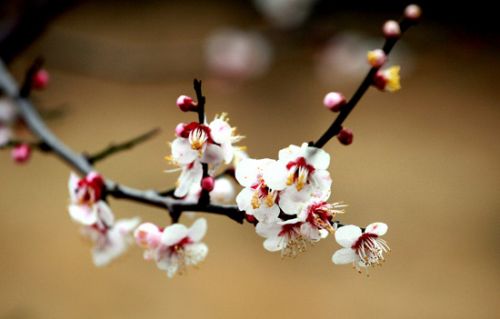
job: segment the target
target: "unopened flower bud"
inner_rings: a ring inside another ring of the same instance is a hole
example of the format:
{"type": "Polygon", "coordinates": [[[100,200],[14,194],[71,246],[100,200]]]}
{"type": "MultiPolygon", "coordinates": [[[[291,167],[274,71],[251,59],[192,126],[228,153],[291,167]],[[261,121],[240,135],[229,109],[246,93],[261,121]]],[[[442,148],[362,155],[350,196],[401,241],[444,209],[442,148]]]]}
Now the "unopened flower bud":
{"type": "Polygon", "coordinates": [[[88,181],[87,182],[93,185],[97,188],[102,188],[104,185],[104,178],[98,173],[94,171],[92,172],[91,172],[84,178],[88,181]]]}
{"type": "Polygon", "coordinates": [[[42,89],[46,88],[49,82],[50,77],[48,72],[44,69],[39,69],[34,75],[32,79],[32,87],[36,89],[42,89]]]}
{"type": "Polygon", "coordinates": [[[342,128],[340,132],[338,133],[337,138],[341,144],[345,145],[349,145],[352,143],[353,139],[353,131],[347,128],[342,128]]]}
{"type": "Polygon", "coordinates": [[[196,104],[191,97],[184,95],[180,95],[182,96],[179,96],[176,102],[177,105],[183,112],[194,111],[196,110],[196,104]]]}
{"type": "Polygon", "coordinates": [[[135,230],[134,235],[137,244],[144,248],[156,248],[160,244],[161,238],[161,232],[155,224],[149,223],[142,224],[135,230]]]}
{"type": "Polygon", "coordinates": [[[418,5],[414,4],[410,4],[412,5],[409,5],[405,8],[404,13],[405,18],[406,18],[413,21],[418,21],[420,18],[422,13],[421,9],[418,5]]]}
{"type": "Polygon", "coordinates": [[[253,224],[257,224],[257,219],[252,215],[246,214],[245,217],[248,222],[253,224]]]}
{"type": "Polygon", "coordinates": [[[335,92],[331,92],[327,94],[326,94],[324,98],[323,103],[328,109],[334,112],[339,112],[344,105],[346,104],[346,100],[344,96],[340,93],[335,92]]]}
{"type": "Polygon", "coordinates": [[[385,22],[383,26],[383,33],[386,38],[398,38],[401,34],[401,30],[398,22],[397,22],[393,20],[389,20],[385,22]]]}
{"type": "Polygon", "coordinates": [[[374,49],[376,50],[372,50],[367,53],[367,58],[370,65],[374,67],[380,67],[386,62],[387,58],[386,54],[385,53],[382,49],[374,49]]]}
{"type": "Polygon", "coordinates": [[[201,182],[201,186],[203,190],[210,192],[214,189],[215,181],[215,180],[212,176],[208,176],[204,178],[203,178],[201,182]]]}
{"type": "Polygon", "coordinates": [[[400,83],[400,74],[399,76],[400,66],[393,66],[387,69],[379,70],[375,75],[373,81],[373,85],[382,91],[393,92],[397,91],[401,88],[400,83]]]}
{"type": "Polygon", "coordinates": [[[20,164],[28,161],[31,155],[31,147],[27,144],[21,144],[12,149],[12,150],[11,154],[12,158],[15,162],[20,164]]]}
{"type": "Polygon", "coordinates": [[[177,137],[181,137],[185,129],[186,124],[184,123],[179,123],[176,127],[175,129],[175,133],[177,137]]]}

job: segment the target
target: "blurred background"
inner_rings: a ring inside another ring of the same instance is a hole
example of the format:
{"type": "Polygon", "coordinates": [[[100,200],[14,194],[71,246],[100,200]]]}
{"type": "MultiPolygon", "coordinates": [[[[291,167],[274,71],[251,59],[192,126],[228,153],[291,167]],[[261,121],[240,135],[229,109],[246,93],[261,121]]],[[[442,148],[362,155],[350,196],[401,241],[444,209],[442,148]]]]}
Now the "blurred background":
{"type": "MultiPolygon", "coordinates": [[[[262,249],[262,241],[249,224],[242,226],[222,217],[208,216],[209,228],[206,240],[211,252],[201,267],[170,280],[152,263],[142,261],[142,250],[135,248],[107,268],[96,269],[91,262],[90,250],[67,215],[67,180],[70,170],[55,158],[37,153],[27,165],[14,165],[8,152],[0,152],[0,256],[0,318],[335,318],[499,318],[499,270],[500,150],[500,120],[498,80],[500,44],[494,10],[489,9],[485,0],[469,4],[422,2],[425,19],[396,46],[391,62],[402,64],[402,90],[396,94],[383,94],[371,89],[345,124],[354,131],[354,143],[347,148],[332,140],[325,148],[332,156],[333,200],[350,204],[342,221],[362,225],[381,220],[389,224],[388,240],[393,251],[385,265],[366,278],[348,267],[334,266],[329,259],[338,246],[331,237],[295,259],[283,259],[262,249]]],[[[228,111],[233,125],[247,138],[243,141],[252,157],[277,157],[278,149],[318,138],[335,117],[321,105],[325,93],[338,90],[349,96],[366,73],[365,50],[382,45],[381,26],[386,19],[398,17],[407,3],[395,1],[340,2],[315,0],[193,1],[115,1],[13,0],[0,3],[0,53],[18,79],[36,56],[44,55],[51,75],[50,87],[32,97],[43,111],[59,111],[47,122],[57,135],[76,150],[93,152],[113,141],[120,141],[157,127],[163,128],[160,137],[97,165],[97,169],[109,177],[134,187],[164,189],[174,184],[176,176],[162,172],[169,167],[164,160],[176,123],[193,120],[192,115],[177,111],[175,100],[179,94],[192,94],[192,78],[203,78],[209,117],[228,111]]],[[[111,201],[117,217],[136,216],[165,226],[170,222],[165,211],[120,201],[111,201]]],[[[181,222],[193,223],[187,216],[181,222]]]]}

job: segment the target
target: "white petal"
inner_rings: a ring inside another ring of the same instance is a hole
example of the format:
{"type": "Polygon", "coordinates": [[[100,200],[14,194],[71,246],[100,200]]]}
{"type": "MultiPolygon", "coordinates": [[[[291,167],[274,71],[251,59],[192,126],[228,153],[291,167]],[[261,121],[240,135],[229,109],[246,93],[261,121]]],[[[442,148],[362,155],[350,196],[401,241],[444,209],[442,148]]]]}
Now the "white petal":
{"type": "Polygon", "coordinates": [[[196,243],[194,244],[190,244],[185,247],[186,265],[195,265],[199,263],[205,259],[208,253],[208,248],[206,244],[202,243],[196,243]]]}
{"type": "Polygon", "coordinates": [[[378,222],[370,224],[366,227],[365,232],[368,233],[377,234],[375,235],[381,236],[385,235],[388,229],[388,225],[384,223],[378,222]]]}
{"type": "Polygon", "coordinates": [[[291,187],[288,187],[280,193],[279,201],[279,205],[283,212],[288,215],[292,215],[299,214],[311,196],[309,192],[310,188],[304,188],[300,191],[297,191],[296,187],[292,185],[291,187]]]}
{"type": "Polygon", "coordinates": [[[275,205],[268,207],[264,204],[259,208],[254,210],[252,209],[250,210],[251,214],[248,215],[253,215],[259,222],[264,223],[271,223],[277,219],[280,212],[279,206],[275,205]]]}
{"type": "Polygon", "coordinates": [[[69,213],[71,218],[75,221],[83,225],[91,225],[96,223],[98,219],[97,216],[97,212],[91,207],[84,205],[77,205],[73,204],[69,206],[69,213]]]}
{"type": "Polygon", "coordinates": [[[215,118],[209,125],[211,136],[214,141],[219,144],[224,144],[222,143],[230,142],[232,134],[232,130],[230,125],[225,121],[218,118],[215,118]]]}
{"type": "Polygon", "coordinates": [[[108,226],[112,225],[114,222],[114,216],[110,208],[107,203],[103,201],[100,201],[95,204],[98,210],[98,218],[108,226]]]}
{"type": "Polygon", "coordinates": [[[247,188],[243,188],[237,196],[236,198],[236,202],[240,211],[245,211],[246,213],[251,215],[253,210],[252,207],[251,202],[253,195],[254,191],[250,188],[246,187],[247,188]]]}
{"type": "Polygon", "coordinates": [[[181,164],[188,164],[194,161],[198,156],[198,151],[192,149],[191,145],[188,139],[184,138],[176,138],[171,145],[172,157],[177,163],[181,164]]]}
{"type": "Polygon", "coordinates": [[[76,190],[78,187],[78,183],[80,179],[80,177],[76,174],[73,172],[71,172],[70,175],[68,182],[68,188],[70,196],[71,201],[74,202],[76,201],[76,190]]]}
{"type": "Polygon", "coordinates": [[[234,155],[234,149],[231,143],[227,142],[229,143],[225,143],[221,144],[221,145],[224,161],[227,164],[231,163],[232,160],[234,155]]]}
{"type": "Polygon", "coordinates": [[[265,249],[271,252],[273,252],[281,250],[286,247],[286,242],[285,238],[284,238],[277,236],[275,237],[271,237],[264,240],[263,245],[265,249]]]}
{"type": "Polygon", "coordinates": [[[263,173],[263,177],[266,184],[270,189],[275,190],[282,190],[287,186],[288,171],[285,164],[281,162],[274,161],[264,168],[263,173]]]}
{"type": "Polygon", "coordinates": [[[312,195],[319,198],[324,201],[328,200],[330,196],[331,192],[332,180],[330,174],[327,170],[315,170],[310,176],[313,186],[314,190],[312,195]]]}
{"type": "Polygon", "coordinates": [[[328,169],[329,163],[330,165],[330,156],[327,152],[322,149],[310,146],[306,146],[305,148],[303,144],[303,147],[305,150],[305,155],[304,155],[308,164],[312,165],[315,169],[324,170],[328,169]]]}
{"type": "Polygon", "coordinates": [[[166,246],[172,246],[178,243],[188,235],[188,230],[184,225],[180,224],[173,224],[173,225],[166,227],[163,232],[161,240],[162,244],[166,246]]]}
{"type": "Polygon", "coordinates": [[[318,241],[322,238],[321,235],[320,231],[309,223],[303,223],[300,227],[300,232],[302,236],[313,241],[318,241]]]}
{"type": "Polygon", "coordinates": [[[192,225],[188,230],[188,234],[187,235],[191,240],[195,242],[199,242],[205,235],[207,230],[207,222],[205,218],[198,218],[192,225]]]}
{"type": "Polygon", "coordinates": [[[352,247],[352,246],[362,234],[362,233],[361,229],[357,226],[353,225],[347,225],[339,228],[335,233],[335,238],[338,244],[342,246],[343,247],[348,248],[352,247]]]}
{"type": "Polygon", "coordinates": [[[174,193],[175,197],[182,197],[186,196],[189,190],[193,184],[200,184],[203,175],[203,171],[201,163],[197,161],[194,161],[192,167],[188,165],[183,167],[182,172],[178,180],[178,185],[174,193]]]}
{"type": "Polygon", "coordinates": [[[203,155],[201,159],[201,162],[213,165],[219,165],[223,162],[224,158],[224,154],[223,150],[220,146],[213,144],[208,143],[203,153],[203,155]]]}
{"type": "Polygon", "coordinates": [[[259,173],[258,165],[258,161],[254,159],[248,158],[244,158],[246,159],[241,160],[237,166],[235,172],[235,176],[239,184],[245,187],[250,187],[257,182],[257,178],[259,173]]]}
{"type": "Polygon", "coordinates": [[[136,217],[136,218],[127,219],[123,219],[119,220],[115,223],[114,228],[118,230],[120,234],[125,235],[131,233],[132,233],[132,231],[136,229],[140,222],[140,218],[136,217]]]}
{"type": "Polygon", "coordinates": [[[295,161],[297,158],[302,156],[301,149],[299,146],[294,145],[290,145],[290,146],[286,148],[279,151],[279,161],[284,163],[285,165],[292,161],[295,161]]]}
{"type": "Polygon", "coordinates": [[[281,232],[282,228],[283,227],[277,223],[281,221],[278,219],[270,223],[258,223],[255,229],[256,229],[256,233],[261,236],[267,238],[273,237],[277,237],[280,232],[281,232]]]}
{"type": "Polygon", "coordinates": [[[234,198],[235,194],[235,190],[233,184],[229,179],[225,177],[215,179],[214,189],[210,193],[210,197],[212,201],[216,204],[221,204],[231,202],[234,198]]]}
{"type": "Polygon", "coordinates": [[[333,254],[332,258],[332,262],[339,265],[352,263],[352,262],[356,261],[357,257],[358,257],[353,249],[349,248],[343,248],[338,250],[333,254]]]}

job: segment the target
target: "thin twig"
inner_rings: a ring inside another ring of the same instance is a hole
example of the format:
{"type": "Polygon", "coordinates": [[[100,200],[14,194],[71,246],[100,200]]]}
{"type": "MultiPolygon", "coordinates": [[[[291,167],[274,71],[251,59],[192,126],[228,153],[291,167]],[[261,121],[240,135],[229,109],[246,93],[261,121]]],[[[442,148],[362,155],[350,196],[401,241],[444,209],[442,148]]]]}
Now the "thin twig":
{"type": "MultiPolygon", "coordinates": [[[[322,148],[327,142],[341,131],[343,122],[344,122],[350,113],[361,99],[373,82],[373,79],[380,67],[372,67],[362,82],[349,101],[342,108],[338,116],[326,131],[312,146],[322,148]]],[[[406,30],[416,22],[403,18],[400,21],[401,36],[394,38],[387,38],[382,49],[388,56],[393,47],[402,36],[406,30]]]]}
{"type": "Polygon", "coordinates": [[[160,128],[156,128],[149,131],[124,142],[116,144],[111,144],[104,149],[92,155],[86,155],[87,159],[91,164],[95,164],[99,161],[103,160],[110,156],[122,151],[128,150],[142,143],[147,141],[155,136],[160,132],[160,128]]]}

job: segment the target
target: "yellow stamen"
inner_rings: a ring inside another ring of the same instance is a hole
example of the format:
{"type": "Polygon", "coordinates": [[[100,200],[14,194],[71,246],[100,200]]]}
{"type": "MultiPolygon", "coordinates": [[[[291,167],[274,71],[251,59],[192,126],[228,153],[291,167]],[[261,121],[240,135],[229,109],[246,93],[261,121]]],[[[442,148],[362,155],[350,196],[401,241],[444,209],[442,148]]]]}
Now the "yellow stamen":
{"type": "Polygon", "coordinates": [[[389,92],[393,92],[397,91],[401,89],[400,81],[400,77],[399,73],[401,67],[396,65],[391,67],[385,71],[386,73],[387,83],[385,89],[385,90],[389,92]]]}
{"type": "Polygon", "coordinates": [[[258,209],[260,207],[260,203],[258,191],[255,191],[253,195],[251,200],[251,204],[253,209],[258,209]]]}

